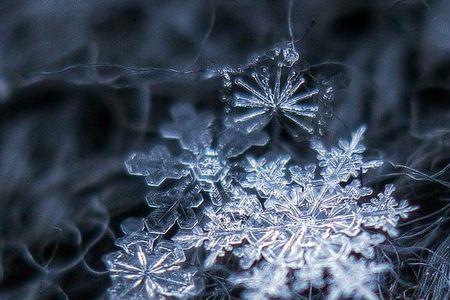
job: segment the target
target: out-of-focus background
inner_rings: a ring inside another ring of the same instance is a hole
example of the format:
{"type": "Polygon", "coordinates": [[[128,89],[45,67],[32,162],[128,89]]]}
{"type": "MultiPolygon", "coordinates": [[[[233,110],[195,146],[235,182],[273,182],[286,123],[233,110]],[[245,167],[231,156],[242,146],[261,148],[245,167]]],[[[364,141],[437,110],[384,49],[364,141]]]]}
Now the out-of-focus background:
{"type": "Polygon", "coordinates": [[[386,160],[384,183],[393,182],[398,186],[396,195],[422,207],[415,217],[422,217],[423,232],[417,232],[398,241],[402,263],[397,264],[401,278],[392,283],[391,296],[419,298],[434,295],[440,299],[436,287],[440,279],[429,274],[430,264],[449,277],[449,266],[436,259],[431,253],[449,246],[447,220],[449,211],[450,113],[450,0],[421,1],[302,0],[292,1],[224,1],[54,0],[2,0],[0,4],[0,299],[95,299],[103,297],[109,282],[101,256],[114,250],[113,239],[119,234],[118,225],[127,216],[145,216],[149,212],[144,202],[145,186],[141,179],[127,176],[123,166],[124,157],[132,150],[143,148],[155,138],[158,125],[167,118],[169,105],[176,101],[190,101],[205,109],[221,111],[224,105],[220,100],[220,79],[213,76],[213,70],[245,64],[254,55],[293,40],[303,60],[314,66],[332,64],[340,67],[340,76],[349,84],[337,84],[335,114],[329,128],[331,139],[347,134],[361,124],[369,126],[366,141],[371,153],[386,160]]]}

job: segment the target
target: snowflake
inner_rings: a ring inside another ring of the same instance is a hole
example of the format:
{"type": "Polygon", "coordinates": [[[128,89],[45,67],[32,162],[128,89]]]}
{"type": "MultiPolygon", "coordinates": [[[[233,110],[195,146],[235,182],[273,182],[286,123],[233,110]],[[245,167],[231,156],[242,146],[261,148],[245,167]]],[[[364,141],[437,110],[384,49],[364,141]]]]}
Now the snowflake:
{"type": "MultiPolygon", "coordinates": [[[[374,248],[384,241],[384,236],[376,233],[370,233],[363,228],[381,229],[391,236],[396,234],[395,228],[400,218],[406,218],[409,212],[415,210],[405,201],[397,202],[392,196],[394,189],[392,185],[387,185],[384,192],[369,200],[373,190],[363,186],[357,178],[369,170],[381,166],[381,161],[365,161],[362,156],[364,148],[361,144],[364,127],[354,133],[349,141],[339,140],[339,146],[329,149],[317,141],[312,141],[312,147],[318,154],[318,166],[309,165],[305,167],[294,165],[289,166],[290,158],[285,155],[269,155],[258,159],[248,156],[242,167],[247,174],[237,179],[244,189],[235,189],[234,201],[232,195],[229,202],[220,207],[208,209],[205,213],[206,219],[191,231],[182,231],[173,238],[185,249],[202,246],[210,252],[206,265],[210,266],[218,256],[223,256],[226,251],[231,251],[240,258],[242,268],[249,268],[262,258],[270,264],[294,270],[300,270],[297,276],[303,281],[295,283],[296,288],[301,289],[310,285],[320,287],[324,285],[322,274],[333,273],[335,265],[349,260],[353,253],[359,253],[368,259],[372,259],[374,255],[374,248]],[[256,191],[264,205],[264,209],[251,200],[255,197],[248,190],[256,191]],[[309,274],[303,273],[302,268],[313,268],[309,274]]],[[[341,294],[370,295],[356,286],[352,290],[342,291],[341,294]]],[[[257,277],[258,271],[245,273],[252,278],[257,277]]],[[[346,283],[335,283],[343,277],[336,276],[333,286],[346,283]]],[[[373,275],[384,269],[370,268],[374,270],[373,275]]],[[[271,296],[283,297],[283,294],[271,296]]]]}
{"type": "Polygon", "coordinates": [[[331,90],[321,96],[318,88],[306,88],[307,81],[303,70],[301,70],[298,61],[298,53],[292,48],[276,49],[272,55],[262,57],[246,68],[235,74],[224,72],[225,87],[233,92],[229,98],[234,112],[230,116],[228,121],[230,126],[241,128],[249,132],[263,128],[273,119],[283,125],[292,135],[297,136],[302,132],[310,135],[316,132],[323,120],[324,109],[332,99],[328,94],[331,90]]]}
{"type": "Polygon", "coordinates": [[[197,294],[202,287],[194,276],[197,271],[193,268],[182,269],[179,265],[185,261],[185,257],[183,251],[172,243],[166,242],[161,242],[152,250],[137,244],[133,252],[118,251],[105,256],[104,260],[110,273],[112,282],[112,286],[109,290],[112,299],[161,299],[180,298],[184,299],[197,294]]]}
{"type": "Polygon", "coordinates": [[[219,191],[224,190],[226,178],[230,170],[228,160],[243,153],[252,146],[256,145],[261,146],[266,144],[268,140],[267,134],[260,132],[254,132],[247,134],[229,127],[217,136],[217,141],[214,141],[211,127],[214,121],[212,114],[205,112],[197,112],[190,104],[180,103],[173,106],[171,110],[173,121],[163,125],[160,130],[162,137],[178,140],[183,151],[179,156],[171,154],[166,146],[155,146],[147,153],[138,152],[131,154],[129,158],[125,163],[128,172],[133,175],[145,176],[147,184],[151,186],[160,186],[166,181],[172,179],[178,179],[178,183],[162,190],[150,192],[147,196],[147,204],[154,209],[146,219],[147,228],[153,233],[166,234],[176,222],[181,229],[192,229],[198,221],[193,209],[198,207],[203,201],[201,194],[202,190],[211,194],[210,198],[214,205],[222,205],[224,195],[219,191]]]}
{"type": "Polygon", "coordinates": [[[210,127],[214,120],[213,114],[206,112],[196,112],[193,106],[187,103],[176,103],[171,109],[171,115],[174,121],[170,123],[163,124],[160,130],[163,137],[167,138],[178,139],[183,149],[189,150],[191,153],[197,154],[209,147],[212,141],[212,134],[210,127]]]}

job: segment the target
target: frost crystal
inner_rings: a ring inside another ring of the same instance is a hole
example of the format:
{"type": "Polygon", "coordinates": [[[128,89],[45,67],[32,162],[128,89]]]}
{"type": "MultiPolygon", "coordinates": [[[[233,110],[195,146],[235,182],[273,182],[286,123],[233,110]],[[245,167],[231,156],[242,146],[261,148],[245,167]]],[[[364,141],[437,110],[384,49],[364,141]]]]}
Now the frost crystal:
{"type": "Polygon", "coordinates": [[[113,284],[109,291],[112,299],[153,299],[186,298],[197,294],[199,290],[199,286],[194,279],[196,271],[194,268],[181,268],[180,264],[186,260],[183,251],[172,243],[166,242],[160,242],[153,251],[138,244],[133,252],[129,252],[119,251],[108,255],[104,259],[110,273],[113,284]]]}
{"type": "Polygon", "coordinates": [[[228,98],[233,111],[229,119],[229,126],[241,128],[249,132],[263,128],[273,119],[282,124],[292,135],[297,136],[302,132],[308,135],[314,134],[323,122],[323,115],[326,107],[332,99],[331,97],[322,97],[318,88],[308,88],[304,72],[297,61],[299,57],[297,51],[290,47],[283,50],[279,49],[275,50],[272,55],[262,57],[249,67],[232,74],[225,72],[225,86],[227,90],[231,90],[231,94],[228,98]]]}

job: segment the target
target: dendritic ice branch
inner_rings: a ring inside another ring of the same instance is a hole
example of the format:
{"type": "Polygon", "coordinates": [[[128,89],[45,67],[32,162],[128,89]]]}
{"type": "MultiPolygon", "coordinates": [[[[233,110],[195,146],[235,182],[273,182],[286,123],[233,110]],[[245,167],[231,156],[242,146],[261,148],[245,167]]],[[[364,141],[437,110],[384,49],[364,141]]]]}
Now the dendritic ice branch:
{"type": "Polygon", "coordinates": [[[177,222],[179,227],[185,229],[192,229],[198,222],[194,209],[200,206],[204,199],[200,192],[201,190],[200,186],[189,178],[184,178],[179,180],[176,184],[165,190],[152,191],[148,193],[146,197],[148,206],[154,208],[146,219],[146,225],[152,232],[161,233],[165,233],[177,222]]]}
{"type": "Polygon", "coordinates": [[[266,299],[270,299],[272,295],[282,299],[289,299],[291,295],[290,289],[288,286],[288,269],[282,266],[271,264],[264,262],[259,266],[241,275],[231,275],[229,279],[230,282],[235,285],[241,285],[247,288],[243,295],[244,298],[253,300],[266,299]]]}

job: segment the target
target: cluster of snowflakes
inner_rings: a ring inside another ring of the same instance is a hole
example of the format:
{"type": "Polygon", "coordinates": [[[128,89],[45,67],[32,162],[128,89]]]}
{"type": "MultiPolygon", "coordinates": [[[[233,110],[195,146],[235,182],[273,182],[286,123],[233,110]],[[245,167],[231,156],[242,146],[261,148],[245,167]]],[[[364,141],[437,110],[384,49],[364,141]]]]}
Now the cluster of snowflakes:
{"type": "Polygon", "coordinates": [[[374,248],[385,240],[385,234],[395,236],[397,222],[414,209],[405,201],[398,202],[393,198],[394,186],[389,184],[375,197],[371,188],[363,186],[359,179],[362,174],[383,164],[378,160],[365,160],[362,155],[365,149],[361,144],[364,132],[363,127],[355,131],[349,140],[340,140],[337,147],[327,148],[318,137],[328,104],[332,99],[329,89],[307,88],[301,72],[296,68],[298,56],[288,49],[276,51],[274,56],[261,60],[238,72],[225,72],[226,86],[231,91],[230,106],[222,123],[216,121],[211,113],[196,111],[190,104],[178,103],[171,109],[172,121],[162,126],[160,132],[163,138],[177,140],[179,147],[170,151],[166,145],[155,145],[147,152],[132,153],[126,163],[128,173],[144,177],[148,185],[153,187],[145,199],[152,210],[146,219],[131,218],[122,223],[124,235],[115,242],[122,249],[103,258],[112,278],[111,297],[115,299],[145,299],[188,298],[199,294],[204,288],[201,273],[219,262],[221,256],[232,255],[238,257],[242,271],[228,277],[228,285],[245,287],[242,297],[248,299],[288,298],[313,288],[325,290],[330,300],[345,297],[377,299],[376,289],[381,274],[389,270],[389,264],[376,259],[374,248]],[[311,147],[317,154],[318,164],[301,166],[280,150],[257,157],[250,155],[248,149],[255,146],[263,147],[269,143],[269,136],[262,130],[271,122],[275,122],[297,137],[300,133],[312,136],[311,147]],[[186,257],[193,248],[206,250],[207,256],[201,267],[188,262],[186,257]]]}

